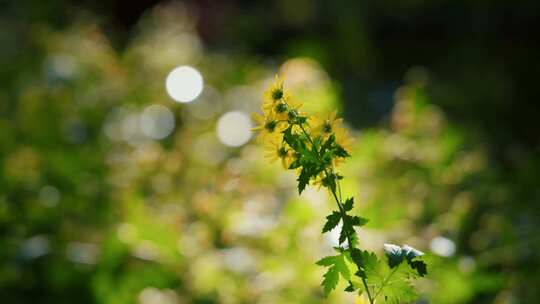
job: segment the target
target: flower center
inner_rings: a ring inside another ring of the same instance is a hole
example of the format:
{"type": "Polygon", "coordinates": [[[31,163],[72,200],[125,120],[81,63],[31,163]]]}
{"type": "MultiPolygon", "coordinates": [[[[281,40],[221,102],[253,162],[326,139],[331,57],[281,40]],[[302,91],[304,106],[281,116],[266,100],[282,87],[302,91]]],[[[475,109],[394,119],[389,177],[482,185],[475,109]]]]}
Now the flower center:
{"type": "Polygon", "coordinates": [[[280,100],[283,96],[283,89],[281,88],[277,88],[273,90],[271,94],[273,100],[275,101],[280,100]]]}
{"type": "Polygon", "coordinates": [[[323,125],[323,129],[322,127],[324,133],[331,133],[332,131],[332,125],[330,121],[328,120],[326,120],[323,125]]]}
{"type": "Polygon", "coordinates": [[[295,119],[298,115],[298,112],[296,110],[292,109],[288,112],[288,118],[291,120],[295,119]]]}
{"type": "Polygon", "coordinates": [[[264,127],[267,131],[271,133],[274,132],[275,129],[277,125],[277,121],[274,120],[266,122],[265,126],[264,127]]]}
{"type": "Polygon", "coordinates": [[[283,103],[278,103],[275,108],[277,113],[285,113],[288,109],[288,108],[287,104],[283,103]]]}

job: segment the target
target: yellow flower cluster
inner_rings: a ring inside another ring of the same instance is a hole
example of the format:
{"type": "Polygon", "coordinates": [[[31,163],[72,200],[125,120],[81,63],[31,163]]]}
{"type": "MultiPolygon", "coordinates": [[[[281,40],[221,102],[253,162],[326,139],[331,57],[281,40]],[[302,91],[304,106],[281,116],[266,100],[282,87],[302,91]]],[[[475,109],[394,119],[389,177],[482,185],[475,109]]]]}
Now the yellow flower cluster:
{"type": "MultiPolygon", "coordinates": [[[[349,137],[346,130],[342,126],[342,119],[337,117],[335,111],[327,115],[308,116],[299,110],[303,105],[303,103],[293,98],[289,91],[284,88],[284,82],[276,74],[276,80],[267,89],[264,93],[263,101],[261,109],[263,114],[253,113],[252,118],[258,125],[252,130],[259,131],[259,137],[267,146],[265,156],[272,162],[280,160],[285,169],[289,169],[290,166],[298,156],[296,151],[290,147],[284,139],[284,132],[288,129],[294,133],[299,133],[303,132],[306,137],[306,145],[310,146],[317,142],[320,145],[333,135],[335,143],[344,149],[347,153],[351,153],[351,145],[352,141],[349,137]]],[[[332,159],[333,166],[339,164],[343,158],[337,157],[332,159]]]]}

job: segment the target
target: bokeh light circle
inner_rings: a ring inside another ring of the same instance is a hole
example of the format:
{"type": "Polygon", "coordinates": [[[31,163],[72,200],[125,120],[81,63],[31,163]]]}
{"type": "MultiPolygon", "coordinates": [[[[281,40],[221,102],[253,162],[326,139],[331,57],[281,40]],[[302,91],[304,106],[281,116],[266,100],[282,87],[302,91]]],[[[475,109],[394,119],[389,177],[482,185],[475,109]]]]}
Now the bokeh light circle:
{"type": "Polygon", "coordinates": [[[142,131],[145,135],[153,139],[162,139],[166,137],[174,130],[175,124],[175,119],[173,114],[167,107],[160,105],[151,105],[144,109],[144,110],[141,114],[139,123],[142,131]]]}
{"type": "Polygon", "coordinates": [[[172,70],[167,77],[166,82],[166,90],[170,97],[176,101],[184,103],[190,102],[197,98],[202,92],[204,84],[202,75],[195,68],[188,66],[179,66],[172,70]]]}
{"type": "Polygon", "coordinates": [[[217,123],[217,134],[220,141],[227,146],[236,147],[240,146],[248,142],[252,134],[251,130],[252,126],[251,121],[247,114],[243,112],[239,111],[232,111],[228,112],[221,116],[217,123]]]}

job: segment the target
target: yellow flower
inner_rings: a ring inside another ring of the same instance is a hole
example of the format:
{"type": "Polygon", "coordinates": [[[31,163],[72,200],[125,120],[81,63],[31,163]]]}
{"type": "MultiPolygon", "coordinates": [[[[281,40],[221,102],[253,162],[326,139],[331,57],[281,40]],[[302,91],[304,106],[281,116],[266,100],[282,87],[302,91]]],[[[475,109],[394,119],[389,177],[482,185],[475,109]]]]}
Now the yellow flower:
{"type": "Polygon", "coordinates": [[[280,79],[278,75],[276,75],[275,78],[275,82],[269,86],[265,92],[264,93],[264,102],[272,104],[280,100],[284,97],[285,93],[283,86],[283,80],[280,79]]]}
{"type": "Polygon", "coordinates": [[[353,139],[348,135],[348,131],[344,128],[340,126],[336,129],[335,134],[335,139],[336,143],[340,145],[346,152],[350,154],[352,153],[352,149],[353,139]]]}
{"type": "Polygon", "coordinates": [[[299,114],[298,111],[303,105],[303,103],[294,99],[289,95],[285,95],[282,99],[271,104],[267,103],[263,105],[263,110],[266,115],[271,113],[275,114],[276,118],[279,120],[288,120],[293,118],[299,114]]]}
{"type": "MultiPolygon", "coordinates": [[[[352,154],[352,142],[353,144],[352,138],[348,136],[348,134],[347,130],[340,126],[338,126],[335,131],[335,142],[343,148],[348,154],[352,154]]],[[[343,162],[344,162],[345,159],[340,157],[334,157],[333,160],[333,165],[336,167],[343,162]]]]}
{"type": "Polygon", "coordinates": [[[356,299],[354,304],[369,304],[369,300],[366,296],[365,294],[361,294],[363,295],[359,295],[356,299]]]}
{"type": "Polygon", "coordinates": [[[274,161],[280,160],[284,169],[288,169],[290,165],[294,159],[293,154],[294,156],[293,150],[288,147],[286,143],[280,142],[274,139],[269,141],[269,145],[265,148],[266,152],[265,157],[269,159],[271,163],[276,162],[274,161]]]}
{"type": "Polygon", "coordinates": [[[314,136],[320,136],[325,139],[327,138],[338,129],[339,125],[343,119],[336,117],[336,112],[334,111],[325,117],[313,117],[311,124],[313,126],[313,130],[314,136]]]}
{"type": "Polygon", "coordinates": [[[254,131],[260,131],[259,136],[264,139],[269,137],[271,138],[280,136],[282,131],[287,127],[287,121],[281,121],[275,117],[274,113],[270,113],[264,116],[257,113],[252,113],[252,118],[258,125],[251,130],[254,131]]]}

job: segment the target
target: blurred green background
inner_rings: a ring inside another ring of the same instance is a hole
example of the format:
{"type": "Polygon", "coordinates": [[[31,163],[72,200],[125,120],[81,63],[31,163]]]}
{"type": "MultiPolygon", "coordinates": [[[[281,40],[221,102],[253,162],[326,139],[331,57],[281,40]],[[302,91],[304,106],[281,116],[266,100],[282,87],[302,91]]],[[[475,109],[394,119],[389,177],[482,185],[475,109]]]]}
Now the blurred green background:
{"type": "Polygon", "coordinates": [[[352,158],[343,166],[345,192],[356,196],[356,213],[372,220],[360,233],[361,246],[381,253],[383,242],[406,243],[429,253],[431,275],[419,282],[420,303],[538,303],[540,294],[540,190],[539,57],[540,4],[536,1],[429,1],[194,1],[178,2],[146,0],[130,1],[0,0],[0,297],[2,303],[131,303],[152,304],[209,303],[355,303],[355,296],[339,291],[324,299],[319,285],[323,270],[313,263],[331,251],[337,236],[320,234],[324,217],[334,206],[325,193],[310,189],[300,197],[296,193],[294,175],[264,161],[262,148],[251,138],[249,113],[258,109],[264,88],[278,71],[311,113],[340,110],[356,139],[352,158]]]}

